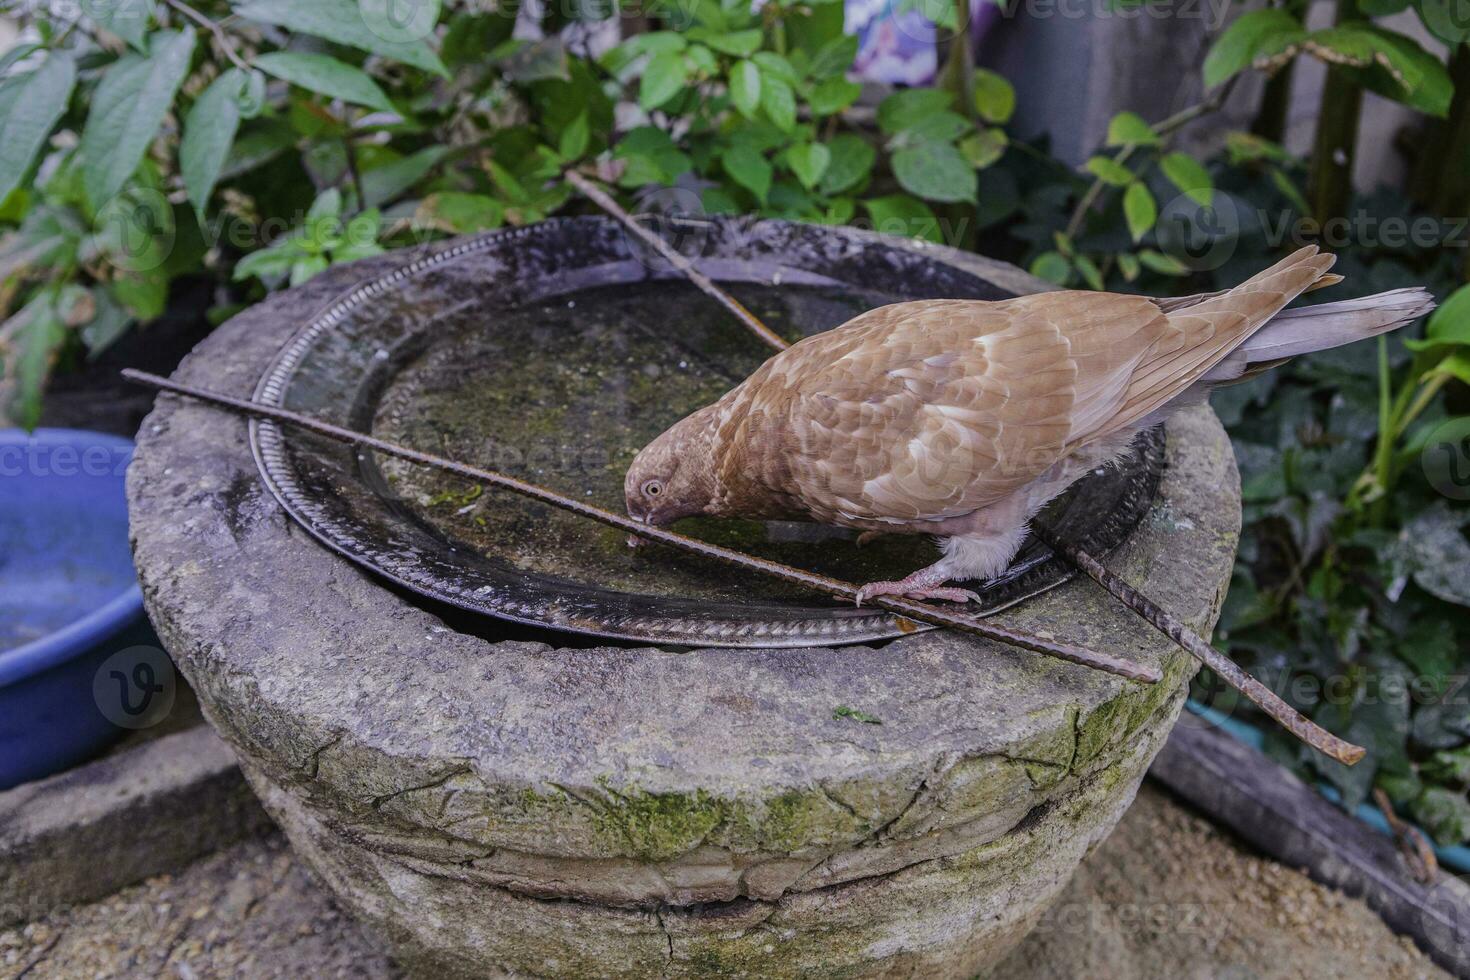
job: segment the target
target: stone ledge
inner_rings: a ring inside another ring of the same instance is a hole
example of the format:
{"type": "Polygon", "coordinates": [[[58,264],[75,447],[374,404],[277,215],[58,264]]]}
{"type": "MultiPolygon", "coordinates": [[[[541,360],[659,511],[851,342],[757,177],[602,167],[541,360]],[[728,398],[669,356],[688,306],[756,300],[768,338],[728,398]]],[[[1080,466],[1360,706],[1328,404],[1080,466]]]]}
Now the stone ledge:
{"type": "Polygon", "coordinates": [[[200,725],[54,776],[0,793],[0,926],[39,918],[55,908],[99,898],[140,880],[177,869],[240,838],[270,827],[270,822],[245,783],[227,746],[206,726],[200,725]]]}

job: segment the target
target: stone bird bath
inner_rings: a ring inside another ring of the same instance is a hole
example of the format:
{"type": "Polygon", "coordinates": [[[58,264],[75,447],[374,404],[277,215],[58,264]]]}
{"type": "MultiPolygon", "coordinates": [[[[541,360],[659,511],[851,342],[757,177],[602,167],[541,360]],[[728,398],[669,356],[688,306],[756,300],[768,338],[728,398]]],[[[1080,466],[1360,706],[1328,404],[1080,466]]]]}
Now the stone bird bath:
{"type": "MultiPolygon", "coordinates": [[[[241,417],[166,396],[143,425],[128,481],[138,577],[154,624],[253,785],[298,851],[351,911],[384,930],[405,965],[432,976],[975,976],[1000,960],[1036,922],[1089,849],[1113,829],[1178,715],[1194,661],[1087,580],[1070,582],[1001,614],[1002,623],[1158,665],[1166,679],[1151,688],[980,640],[930,631],[871,646],[680,650],[614,645],[482,619],[429,602],[359,569],[296,526],[262,484],[241,417]]],[[[1165,473],[1150,510],[1108,563],[1190,625],[1208,634],[1228,582],[1239,521],[1238,481],[1228,442],[1214,415],[1201,409],[1179,415],[1165,433],[1165,473]]],[[[194,385],[246,396],[297,330],[347,288],[406,266],[401,253],[331,270],[232,319],[197,348],[175,376],[194,385]]],[[[1016,292],[1042,287],[1015,269],[954,251],[830,228],[817,233],[827,263],[897,246],[1016,292]]],[[[769,221],[744,227],[737,247],[765,262],[791,226],[769,221]]]]}

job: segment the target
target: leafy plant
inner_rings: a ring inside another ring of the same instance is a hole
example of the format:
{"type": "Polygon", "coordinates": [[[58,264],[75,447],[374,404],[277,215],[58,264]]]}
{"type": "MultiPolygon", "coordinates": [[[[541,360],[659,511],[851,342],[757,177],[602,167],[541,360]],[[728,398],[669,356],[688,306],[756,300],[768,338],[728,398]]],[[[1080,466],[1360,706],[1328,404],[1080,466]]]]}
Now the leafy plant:
{"type": "Polygon", "coordinates": [[[653,27],[594,59],[572,52],[557,34],[562,12],[546,14],[544,41],[511,37],[520,11],[420,4],[410,24],[396,24],[374,2],[253,0],[191,4],[179,0],[88,0],[77,14],[37,12],[27,24],[34,37],[0,59],[0,228],[0,342],[0,408],[24,424],[35,423],[46,378],[58,359],[99,353],[132,326],[159,317],[176,278],[207,276],[218,282],[222,312],[340,262],[429,238],[539,220],[567,207],[573,196],[560,175],[570,166],[613,183],[631,196],[651,186],[698,188],[677,195],[710,212],[743,211],[826,222],[864,221],[901,234],[961,239],[977,196],[977,174],[1002,157],[1015,93],[998,74],[971,72],[965,99],[932,88],[897,91],[873,110],[855,105],[862,88],[846,78],[857,41],[843,34],[840,3],[771,3],[757,10],[733,0],[701,0],[653,7],[653,27]],[[621,100],[634,113],[630,123],[614,126],[614,106],[621,100]]]}

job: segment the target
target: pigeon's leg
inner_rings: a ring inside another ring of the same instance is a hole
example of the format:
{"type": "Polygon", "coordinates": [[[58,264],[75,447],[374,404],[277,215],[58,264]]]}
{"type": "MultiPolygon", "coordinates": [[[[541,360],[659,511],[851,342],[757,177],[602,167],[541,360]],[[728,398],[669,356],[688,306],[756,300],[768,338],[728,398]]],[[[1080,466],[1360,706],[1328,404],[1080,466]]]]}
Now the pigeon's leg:
{"type": "Polygon", "coordinates": [[[980,601],[979,595],[972,591],[954,587],[943,587],[943,583],[951,577],[943,567],[945,562],[941,561],[913,573],[902,580],[896,581],[868,583],[861,588],[856,597],[856,605],[861,606],[865,600],[873,596],[896,595],[920,600],[941,599],[958,602],[980,601]]]}
{"type": "Polygon", "coordinates": [[[860,548],[877,539],[885,535],[885,531],[869,530],[861,533],[856,539],[856,546],[860,548]]]}
{"type": "Polygon", "coordinates": [[[1001,512],[990,514],[990,523],[981,530],[973,530],[941,540],[944,557],[937,562],[898,581],[869,583],[860,590],[856,600],[859,606],[866,598],[877,595],[901,595],[917,599],[944,599],[959,602],[980,601],[979,594],[969,590],[943,585],[950,580],[989,580],[1004,571],[1025,539],[1026,529],[1024,519],[1013,522],[996,520],[1001,512]]]}

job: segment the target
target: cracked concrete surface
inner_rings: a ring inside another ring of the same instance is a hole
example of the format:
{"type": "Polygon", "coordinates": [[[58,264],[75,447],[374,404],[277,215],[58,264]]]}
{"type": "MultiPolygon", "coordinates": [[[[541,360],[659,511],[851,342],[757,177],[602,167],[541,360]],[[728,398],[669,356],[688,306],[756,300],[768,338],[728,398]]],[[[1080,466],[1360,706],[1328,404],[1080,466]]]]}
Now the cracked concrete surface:
{"type": "MultiPolygon", "coordinates": [[[[1167,681],[1150,689],[995,644],[936,632],[907,637],[878,648],[673,651],[619,647],[575,649],[465,635],[324,549],[291,524],[256,480],[240,419],[166,397],[145,423],[129,479],[137,565],[150,612],[162,637],[273,814],[311,864],[358,913],[390,933],[408,958],[469,973],[532,972],[544,961],[578,962],[598,976],[668,968],[666,932],[646,911],[655,906],[689,952],[669,969],[690,976],[729,966],[756,971],[770,954],[736,926],[757,909],[783,937],[786,960],[814,972],[863,974],[921,967],[936,977],[978,968],[1015,942],[1125,809],[1159,738],[1172,724],[1192,662],[1088,582],[1074,582],[998,617],[1007,625],[1117,652],[1164,669],[1167,681]],[[883,720],[875,726],[832,717],[835,705],[853,705],[883,720]]],[[[1161,502],[1109,563],[1185,621],[1207,631],[1230,568],[1239,515],[1234,462],[1216,419],[1198,410],[1171,423],[1161,502]]],[[[180,368],[181,379],[219,390],[245,393],[289,333],[350,280],[404,261],[402,254],[326,274],[246,312],[218,330],[180,368]]]]}

